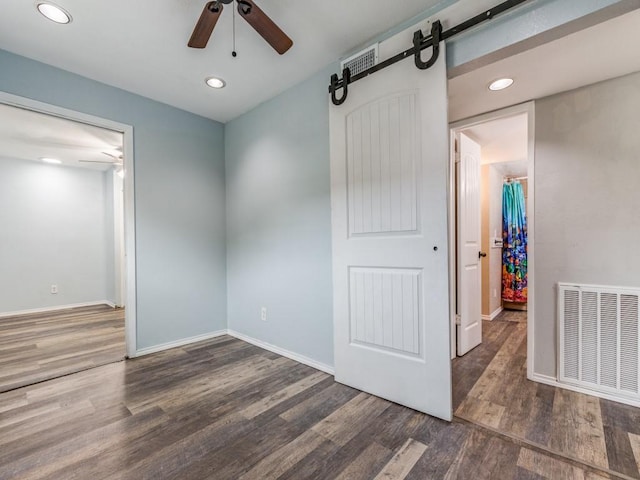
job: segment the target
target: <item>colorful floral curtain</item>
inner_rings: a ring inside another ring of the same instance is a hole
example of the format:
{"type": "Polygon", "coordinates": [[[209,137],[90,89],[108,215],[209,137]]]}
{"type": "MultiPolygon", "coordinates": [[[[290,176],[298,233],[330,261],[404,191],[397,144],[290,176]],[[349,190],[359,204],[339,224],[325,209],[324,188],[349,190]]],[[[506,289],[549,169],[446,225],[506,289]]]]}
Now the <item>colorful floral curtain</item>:
{"type": "Polygon", "coordinates": [[[509,302],[520,303],[527,303],[527,223],[525,209],[525,201],[522,186],[519,181],[505,182],[503,189],[503,257],[502,280],[502,299],[509,302]]]}

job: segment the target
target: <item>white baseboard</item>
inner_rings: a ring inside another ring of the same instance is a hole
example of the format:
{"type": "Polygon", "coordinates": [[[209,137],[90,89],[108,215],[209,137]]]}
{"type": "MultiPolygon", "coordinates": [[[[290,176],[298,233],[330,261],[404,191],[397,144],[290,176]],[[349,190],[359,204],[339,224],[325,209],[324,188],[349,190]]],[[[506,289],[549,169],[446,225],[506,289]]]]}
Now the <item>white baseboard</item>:
{"type": "Polygon", "coordinates": [[[332,366],[317,361],[310,358],[268,343],[251,337],[241,333],[232,330],[228,330],[228,335],[280,355],[329,374],[333,376],[335,372],[332,366]]]}
{"type": "Polygon", "coordinates": [[[482,319],[491,321],[495,319],[503,310],[503,307],[499,307],[499,308],[489,315],[482,315],[482,319]]]}
{"type": "Polygon", "coordinates": [[[137,350],[133,357],[137,357],[150,354],[155,353],[174,348],[222,336],[227,334],[227,330],[221,330],[192,337],[182,339],[137,350]]]}
{"type": "Polygon", "coordinates": [[[530,380],[534,381],[555,387],[564,389],[601,398],[636,407],[640,407],[640,402],[626,398],[595,391],[588,389],[568,384],[561,383],[554,377],[535,373],[531,376],[530,380]]]}
{"type": "Polygon", "coordinates": [[[65,305],[22,310],[18,311],[8,312],[0,312],[0,318],[31,314],[51,312],[70,309],[84,307],[96,306],[101,305],[106,305],[115,308],[115,303],[105,300],[101,300],[99,301],[89,302],[65,305]]]}
{"type": "Polygon", "coordinates": [[[560,387],[560,385],[556,378],[551,376],[546,375],[542,374],[534,373],[527,379],[540,383],[541,383],[552,386],[560,387]]]}

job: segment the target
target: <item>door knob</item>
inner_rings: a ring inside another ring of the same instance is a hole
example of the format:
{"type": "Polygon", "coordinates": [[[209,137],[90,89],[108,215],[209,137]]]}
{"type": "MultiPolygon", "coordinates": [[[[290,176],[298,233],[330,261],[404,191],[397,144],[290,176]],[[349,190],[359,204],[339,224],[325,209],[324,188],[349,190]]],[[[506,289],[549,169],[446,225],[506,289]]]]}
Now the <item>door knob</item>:
{"type": "Polygon", "coordinates": [[[478,254],[478,258],[482,258],[487,256],[488,255],[484,252],[481,252],[481,250],[478,254]]]}

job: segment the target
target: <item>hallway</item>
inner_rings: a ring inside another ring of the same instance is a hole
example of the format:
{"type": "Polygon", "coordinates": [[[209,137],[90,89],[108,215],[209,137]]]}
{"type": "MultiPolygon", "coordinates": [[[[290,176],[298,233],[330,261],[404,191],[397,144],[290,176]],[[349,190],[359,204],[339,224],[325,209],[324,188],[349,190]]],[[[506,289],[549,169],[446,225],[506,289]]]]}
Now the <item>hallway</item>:
{"type": "Polygon", "coordinates": [[[527,327],[526,312],[503,312],[494,321],[483,321],[483,343],[465,356],[453,360],[454,410],[455,416],[546,451],[597,468],[614,472],[633,478],[640,478],[640,409],[622,404],[526,380],[527,327]]]}

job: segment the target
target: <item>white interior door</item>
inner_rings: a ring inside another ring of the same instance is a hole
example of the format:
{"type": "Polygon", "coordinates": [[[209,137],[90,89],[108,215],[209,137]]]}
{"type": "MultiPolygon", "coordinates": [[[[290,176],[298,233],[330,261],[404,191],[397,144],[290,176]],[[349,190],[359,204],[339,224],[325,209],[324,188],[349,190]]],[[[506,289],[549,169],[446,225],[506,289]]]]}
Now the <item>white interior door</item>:
{"type": "Polygon", "coordinates": [[[459,146],[458,187],[457,210],[458,226],[457,230],[458,252],[457,272],[458,280],[457,287],[458,308],[457,353],[460,357],[481,343],[482,339],[481,296],[481,224],[480,171],[481,149],[480,145],[461,132],[459,138],[459,146]]]}
{"type": "MultiPolygon", "coordinates": [[[[351,85],[346,103],[338,107],[330,105],[332,198],[335,377],[337,381],[426,413],[449,420],[452,413],[448,284],[447,195],[448,140],[445,53],[442,42],[440,57],[433,67],[426,71],[418,70],[409,58],[351,85]]],[[[411,32],[407,32],[393,53],[411,44],[411,32]]]]}

